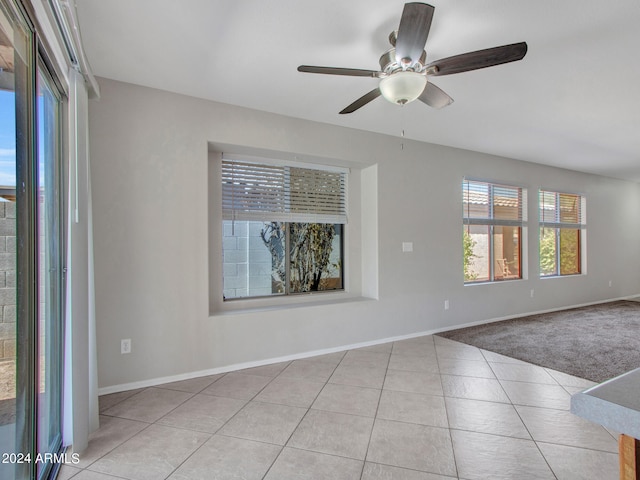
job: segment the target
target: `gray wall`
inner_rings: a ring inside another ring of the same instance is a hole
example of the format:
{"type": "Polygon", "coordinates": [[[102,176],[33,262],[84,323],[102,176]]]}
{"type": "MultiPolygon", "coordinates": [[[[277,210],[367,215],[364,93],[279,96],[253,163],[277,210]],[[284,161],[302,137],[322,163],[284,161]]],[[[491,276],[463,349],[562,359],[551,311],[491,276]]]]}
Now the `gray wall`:
{"type": "Polygon", "coordinates": [[[112,81],[100,78],[101,99],[90,103],[90,133],[93,193],[99,386],[106,392],[231,367],[402,336],[451,328],[460,325],[640,294],[640,184],[589,175],[472,152],[405,140],[403,150],[397,138],[294,119],[112,81]],[[350,206],[347,255],[349,291],[342,296],[316,297],[311,304],[276,306],[246,301],[230,308],[218,301],[220,247],[218,194],[215,190],[217,153],[224,149],[317,161],[351,167],[350,206]],[[464,175],[527,187],[529,224],[523,257],[528,260],[528,279],[500,284],[463,286],[461,181],[464,175]],[[587,274],[568,278],[538,279],[536,191],[540,188],[584,194],[587,199],[587,274]],[[120,342],[124,338],[132,338],[133,353],[120,355],[120,342]],[[413,253],[402,253],[402,242],[413,242],[413,253]],[[450,310],[444,310],[444,300],[450,301],[450,310]]]}

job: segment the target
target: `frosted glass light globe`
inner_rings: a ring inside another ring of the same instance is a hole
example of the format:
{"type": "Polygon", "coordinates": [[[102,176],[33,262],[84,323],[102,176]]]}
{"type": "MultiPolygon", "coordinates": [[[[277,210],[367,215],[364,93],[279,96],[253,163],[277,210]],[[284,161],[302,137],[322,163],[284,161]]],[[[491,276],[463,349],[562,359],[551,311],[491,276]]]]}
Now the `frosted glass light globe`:
{"type": "Polygon", "coordinates": [[[426,75],[410,71],[400,71],[382,79],[379,85],[380,92],[384,98],[390,102],[403,105],[417,99],[423,91],[427,83],[426,75]]]}

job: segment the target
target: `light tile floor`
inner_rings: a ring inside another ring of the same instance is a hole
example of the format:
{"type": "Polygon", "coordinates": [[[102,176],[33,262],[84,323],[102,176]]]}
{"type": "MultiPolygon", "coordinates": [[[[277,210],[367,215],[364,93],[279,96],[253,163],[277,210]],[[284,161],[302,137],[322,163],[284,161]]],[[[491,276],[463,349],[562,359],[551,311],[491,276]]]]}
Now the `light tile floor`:
{"type": "Polygon", "coordinates": [[[487,480],[564,479],[618,479],[617,434],[569,413],[570,395],[590,386],[590,382],[436,336],[427,336],[381,345],[103,396],[100,400],[101,428],[92,435],[88,449],[80,455],[80,464],[63,466],[59,478],[79,480],[214,480],[218,479],[271,480],[309,479],[410,480],[477,479],[487,480]]]}

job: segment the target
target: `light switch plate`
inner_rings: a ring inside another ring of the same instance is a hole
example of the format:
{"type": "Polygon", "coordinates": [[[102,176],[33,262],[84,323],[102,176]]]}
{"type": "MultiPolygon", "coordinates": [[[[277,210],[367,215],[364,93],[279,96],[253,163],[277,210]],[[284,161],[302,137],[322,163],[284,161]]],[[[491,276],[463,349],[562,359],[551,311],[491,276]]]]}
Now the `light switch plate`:
{"type": "Polygon", "coordinates": [[[403,242],[402,245],[402,251],[405,252],[412,252],[413,250],[413,242],[403,242]]]}

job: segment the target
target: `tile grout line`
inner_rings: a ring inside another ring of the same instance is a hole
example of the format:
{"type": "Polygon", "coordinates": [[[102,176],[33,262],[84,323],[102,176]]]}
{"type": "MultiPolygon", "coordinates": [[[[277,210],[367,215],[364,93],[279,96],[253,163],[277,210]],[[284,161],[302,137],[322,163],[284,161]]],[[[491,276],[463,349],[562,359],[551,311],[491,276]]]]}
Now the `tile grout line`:
{"type": "Polygon", "coordinates": [[[434,339],[434,349],[436,352],[436,361],[438,368],[441,386],[443,393],[443,401],[445,410],[445,414],[447,419],[447,426],[449,437],[451,443],[455,469],[457,478],[460,479],[460,472],[458,467],[458,463],[455,446],[452,433],[453,429],[452,429],[450,420],[449,411],[446,400],[447,397],[444,390],[444,386],[442,382],[442,374],[440,368],[440,358],[437,351],[437,345],[434,339]]]}
{"type": "MultiPolygon", "coordinates": [[[[226,436],[222,434],[218,434],[219,431],[252,401],[258,395],[279,376],[286,367],[274,377],[265,377],[267,378],[271,378],[264,386],[249,399],[240,399],[233,397],[227,397],[216,395],[209,395],[213,397],[228,398],[245,401],[243,406],[229,418],[218,427],[214,433],[209,433],[209,438],[204,442],[181,462],[165,479],[170,477],[198,451],[210,440],[216,435],[226,436]]],[[[202,389],[196,394],[193,396],[200,394],[207,395],[209,394],[203,394],[202,392],[229,374],[235,372],[229,372],[218,378],[202,389]]],[[[198,431],[196,430],[184,428],[184,430],[193,431],[198,431]]],[[[238,438],[243,439],[240,437],[229,436],[229,438],[238,438]]],[[[270,444],[267,442],[259,442],[261,443],[270,444]]],[[[278,458],[279,454],[274,460],[274,462],[278,458]]],[[[166,415],[158,419],[159,420],[165,417],[166,415]]],[[[209,432],[200,432],[204,434],[209,432]]],[[[284,447],[282,447],[280,453],[281,453],[284,447]]]]}
{"type": "Polygon", "coordinates": [[[548,460],[540,448],[529,428],[525,422],[517,408],[512,399],[509,395],[504,388],[493,367],[487,359],[489,366],[498,380],[501,387],[509,399],[510,400],[510,404],[513,409],[518,417],[518,418],[529,435],[531,440],[534,444],[536,449],[539,453],[547,466],[549,470],[556,480],[558,479],[556,474],[548,460]]]}
{"type": "MultiPolygon", "coordinates": [[[[427,360],[428,363],[435,361],[438,371],[438,377],[442,391],[442,395],[444,406],[444,413],[453,455],[454,466],[457,478],[461,479],[458,467],[458,459],[453,441],[453,432],[457,431],[489,435],[503,438],[533,441],[536,446],[536,450],[542,457],[553,478],[559,478],[553,469],[550,460],[556,457],[552,455],[549,460],[544,454],[540,445],[551,445],[572,448],[583,451],[583,455],[589,455],[588,451],[596,453],[612,454],[612,452],[596,448],[592,448],[569,445],[556,441],[550,442],[537,441],[534,439],[530,429],[524,421],[524,420],[518,407],[540,410],[548,410],[562,412],[567,412],[566,408],[549,408],[542,405],[522,405],[513,403],[512,397],[508,394],[504,387],[503,380],[497,377],[493,364],[512,364],[509,362],[490,362],[484,352],[480,349],[484,363],[488,365],[503,392],[508,400],[508,403],[483,399],[475,399],[462,396],[457,396],[449,397],[445,392],[443,385],[443,375],[441,369],[441,362],[448,357],[439,358],[438,349],[439,344],[435,340],[435,336],[431,336],[430,343],[424,343],[424,348],[432,346],[435,353],[435,358],[427,360]],[[480,430],[466,430],[466,427],[473,428],[473,424],[469,425],[466,421],[463,428],[452,428],[452,418],[453,412],[449,410],[447,402],[448,398],[455,399],[472,400],[485,403],[492,404],[510,405],[515,412],[519,421],[530,438],[526,439],[506,434],[487,433],[480,430]]],[[[90,464],[86,467],[75,472],[71,477],[74,477],[84,470],[95,471],[91,470],[91,466],[101,459],[107,456],[128,441],[145,431],[152,425],[164,426],[194,432],[203,433],[208,437],[164,478],[169,478],[198,452],[215,436],[226,436],[218,432],[251,403],[262,403],[275,405],[294,406],[284,403],[288,398],[286,394],[275,402],[263,401],[257,400],[257,397],[267,388],[272,385],[277,378],[290,378],[288,377],[282,377],[283,372],[294,362],[289,362],[286,366],[279,371],[275,376],[267,376],[268,380],[266,384],[259,389],[250,399],[236,399],[244,402],[234,414],[230,417],[212,433],[208,432],[201,432],[192,428],[184,427],[172,427],[169,425],[163,425],[158,422],[192,399],[199,395],[205,395],[224,398],[235,398],[216,395],[203,394],[202,392],[226,376],[228,373],[214,380],[206,386],[202,388],[197,392],[187,392],[170,388],[165,388],[161,385],[146,388],[127,397],[120,400],[109,407],[109,409],[118,405],[130,398],[151,388],[155,388],[162,389],[167,391],[171,390],[191,394],[187,398],[159,418],[150,423],[144,421],[100,413],[106,417],[138,422],[145,424],[141,431],[136,432],[130,437],[120,442],[114,447],[107,452],[103,453],[90,464]]],[[[327,379],[321,382],[316,379],[312,380],[318,383],[322,383],[321,387],[310,402],[297,424],[292,428],[291,432],[283,445],[257,440],[252,440],[251,441],[279,447],[279,451],[275,450],[273,453],[277,453],[267,468],[266,461],[263,465],[266,469],[262,475],[263,480],[269,476],[270,472],[274,472],[273,468],[276,463],[282,456],[285,448],[324,455],[333,457],[354,460],[358,460],[353,457],[349,457],[334,453],[327,453],[298,447],[288,446],[293,436],[312,409],[313,410],[332,412],[331,410],[316,409],[312,408],[319,397],[329,384],[338,386],[342,385],[356,387],[357,378],[351,374],[355,382],[343,384],[334,384],[329,381],[341,366],[347,367],[351,365],[343,365],[349,352],[354,352],[360,349],[354,349],[345,351],[339,361],[332,366],[331,373],[327,379]]],[[[366,471],[367,458],[371,445],[373,435],[382,403],[382,396],[385,392],[384,388],[388,374],[394,370],[390,369],[391,363],[394,353],[394,344],[397,342],[389,342],[393,344],[387,355],[386,365],[381,387],[376,389],[379,393],[375,407],[375,412],[373,418],[369,416],[355,413],[345,414],[355,417],[362,417],[371,419],[372,423],[370,429],[366,448],[359,477],[355,477],[357,470],[353,472],[355,478],[359,478],[362,480],[366,471]]],[[[571,393],[563,383],[548,372],[546,372],[556,384],[542,383],[533,381],[511,380],[504,380],[504,382],[510,382],[509,387],[513,389],[517,394],[518,398],[527,391],[526,389],[519,391],[515,384],[544,385],[553,386],[560,386],[565,393],[571,395],[571,393]]],[[[421,420],[415,417],[403,417],[410,420],[395,420],[396,422],[413,425],[430,425],[419,423],[421,420]]],[[[410,366],[415,368],[415,370],[407,370],[407,373],[416,376],[421,375],[419,362],[414,365],[413,363],[405,364],[401,366],[410,366]]],[[[386,465],[391,468],[403,468],[419,472],[423,471],[412,468],[398,465],[393,465],[382,462],[375,462],[381,465],[386,465]]],[[[453,377],[478,378],[482,377],[467,375],[451,375],[453,377]]],[[[289,377],[293,379],[304,380],[308,378],[304,377],[289,377]]],[[[230,438],[236,438],[244,440],[251,440],[242,437],[228,436],[230,438]]],[[[245,373],[249,375],[255,375],[250,372],[244,372],[241,370],[235,373],[245,373]]],[[[367,400],[367,405],[372,407],[374,403],[367,400]]],[[[423,394],[435,397],[440,396],[427,393],[423,394]]],[[[608,435],[613,438],[614,436],[611,432],[607,431],[608,435]]],[[[413,350],[410,347],[409,352],[419,351],[419,349],[413,350]]],[[[463,362],[465,358],[459,358],[456,360],[463,362]]],[[[522,397],[521,401],[527,401],[527,397],[522,397]]],[[[564,394],[560,396],[560,389],[557,394],[564,399],[564,394]]],[[[450,345],[444,343],[443,347],[449,347],[450,345]]],[[[507,377],[511,376],[511,372],[507,372],[507,377]]],[[[550,447],[544,448],[551,451],[550,447]]],[[[522,362],[527,365],[532,365],[525,362],[522,362]]],[[[372,387],[360,387],[370,389],[372,387]]],[[[417,356],[415,355],[408,355],[411,357],[417,356]]],[[[456,353],[447,351],[446,353],[456,353]]],[[[422,357],[420,354],[416,357],[422,357]]],[[[360,361],[364,360],[363,356],[360,361]]],[[[110,476],[113,474],[106,474],[110,476]]]]}
{"type": "MultiPolygon", "coordinates": [[[[100,460],[121,446],[125,443],[141,433],[147,430],[159,420],[164,417],[196,395],[196,393],[179,391],[182,393],[191,393],[191,396],[187,398],[182,402],[164,415],[152,422],[148,422],[137,419],[132,419],[115,415],[109,415],[104,413],[98,412],[99,416],[104,416],[126,420],[134,421],[147,424],[144,428],[132,435],[131,437],[127,438],[99,457],[81,470],[87,470],[95,472],[97,470],[91,470],[90,467],[96,464],[100,460]]],[[[105,409],[105,412],[131,398],[148,390],[157,387],[147,387],[137,392],[124,398],[107,409],[105,409]]],[[[215,379],[211,384],[215,383],[219,379],[215,379]]],[[[163,390],[175,391],[177,390],[164,389],[163,390]]],[[[171,475],[175,469],[169,474],[171,475]]],[[[78,471],[74,476],[78,474],[78,471]]]]}
{"type": "MultiPolygon", "coordinates": [[[[187,398],[168,412],[158,418],[151,424],[148,426],[155,425],[171,428],[178,428],[176,427],[171,427],[157,423],[157,422],[171,413],[204,390],[226,376],[226,374],[218,378],[217,378],[198,392],[196,393],[188,392],[184,392],[177,390],[165,389],[163,390],[178,391],[182,393],[191,393],[191,396],[187,398]]],[[[192,429],[183,429],[183,430],[200,433],[203,433],[209,437],[205,440],[192,452],[170,472],[164,477],[166,479],[175,473],[181,465],[185,463],[188,459],[205,445],[213,435],[206,432],[199,432],[192,429]]],[[[123,445],[126,442],[122,442],[119,446],[123,445]]],[[[148,389],[155,388],[157,387],[148,387],[148,389]]],[[[138,432],[135,436],[142,432],[138,432]]],[[[143,431],[147,429],[147,426],[143,431]]]]}
{"type": "MultiPolygon", "coordinates": [[[[153,425],[152,423],[142,422],[140,423],[147,423],[145,427],[139,431],[134,433],[132,436],[127,438],[99,457],[95,459],[95,460],[85,467],[80,470],[83,471],[87,470],[89,471],[96,472],[96,470],[91,470],[91,466],[95,465],[98,461],[105,457],[121,446],[132,438],[139,434],[143,432],[153,425]]],[[[81,472],[77,472],[74,476],[78,474],[81,472]]],[[[120,417],[111,417],[114,418],[122,418],[120,417]]],[[[128,418],[124,420],[129,420],[128,418]]],[[[102,472],[97,472],[100,473],[102,472]]]]}
{"type": "MultiPolygon", "coordinates": [[[[324,386],[319,390],[314,399],[310,404],[305,413],[300,419],[296,425],[292,430],[290,434],[282,446],[280,451],[263,475],[262,480],[266,479],[266,478],[273,467],[284,451],[295,432],[299,427],[308,414],[311,410],[311,407],[317,398],[324,389],[328,384],[331,377],[335,372],[338,367],[342,362],[346,355],[346,351],[342,356],[340,360],[335,366],[326,381],[324,381],[324,386]]],[[[278,377],[287,369],[285,367],[273,380],[278,377]]],[[[292,361],[289,365],[290,365],[294,362],[292,361]]],[[[296,378],[301,378],[299,377],[293,377],[296,378]]],[[[288,447],[291,448],[296,448],[294,447],[288,447]]],[[[303,449],[297,449],[300,450],[305,450],[303,449]]]]}
{"type": "Polygon", "coordinates": [[[366,465],[371,441],[376,424],[380,403],[382,399],[382,395],[384,391],[384,387],[389,369],[389,366],[393,352],[395,341],[392,344],[390,353],[388,355],[388,359],[386,363],[385,372],[380,388],[380,392],[376,406],[376,409],[374,413],[372,425],[364,455],[360,477],[361,480],[364,474],[364,470],[366,465]]]}

